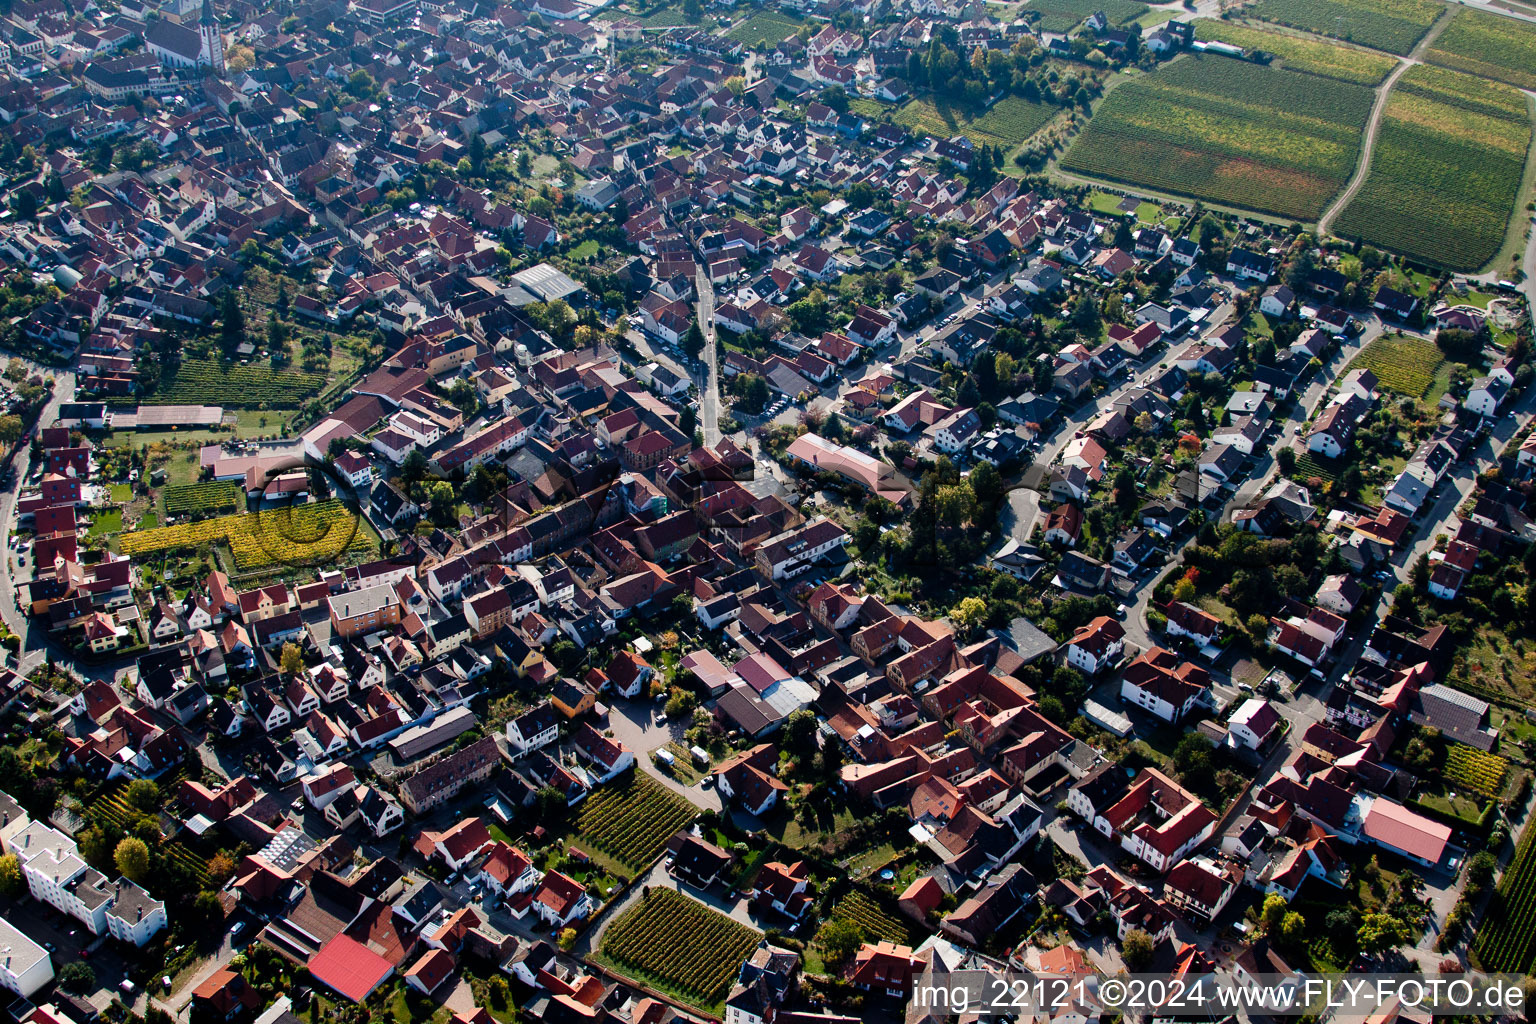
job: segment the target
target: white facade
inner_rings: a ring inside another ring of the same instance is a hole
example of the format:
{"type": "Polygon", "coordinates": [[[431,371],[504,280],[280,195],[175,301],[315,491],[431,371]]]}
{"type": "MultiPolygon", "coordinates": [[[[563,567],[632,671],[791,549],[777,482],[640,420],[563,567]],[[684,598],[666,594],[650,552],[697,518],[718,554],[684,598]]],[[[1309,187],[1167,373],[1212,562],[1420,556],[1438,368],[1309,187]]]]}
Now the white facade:
{"type": "Polygon", "coordinates": [[[0,919],[0,948],[4,948],[0,960],[0,986],[28,999],[53,979],[54,969],[48,952],[41,946],[4,919],[0,919]]]}

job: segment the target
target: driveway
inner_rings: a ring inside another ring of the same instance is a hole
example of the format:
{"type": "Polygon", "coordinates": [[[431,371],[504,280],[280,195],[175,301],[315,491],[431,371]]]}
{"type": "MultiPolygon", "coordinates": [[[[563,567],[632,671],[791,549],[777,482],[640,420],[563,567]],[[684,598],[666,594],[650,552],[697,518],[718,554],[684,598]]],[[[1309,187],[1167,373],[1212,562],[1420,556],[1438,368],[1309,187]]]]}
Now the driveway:
{"type": "Polygon", "coordinates": [[[610,707],[608,726],[615,738],[634,751],[637,763],[650,776],[686,798],[701,810],[721,811],[722,802],[714,787],[704,788],[702,784],[688,785],[659,768],[650,754],[670,742],[685,744],[686,723],[679,721],[656,722],[653,712],[661,706],[652,700],[628,700],[620,698],[615,700],[610,707]]]}

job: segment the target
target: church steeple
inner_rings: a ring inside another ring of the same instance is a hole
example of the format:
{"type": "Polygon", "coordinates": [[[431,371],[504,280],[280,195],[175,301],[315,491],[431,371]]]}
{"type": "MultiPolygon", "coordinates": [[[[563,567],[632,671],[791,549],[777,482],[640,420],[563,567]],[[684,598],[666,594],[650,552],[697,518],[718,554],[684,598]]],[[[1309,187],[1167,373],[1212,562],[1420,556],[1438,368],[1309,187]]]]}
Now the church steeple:
{"type": "Polygon", "coordinates": [[[217,74],[222,76],[226,71],[222,35],[213,10],[212,0],[202,0],[198,31],[201,44],[200,58],[217,74]]]}

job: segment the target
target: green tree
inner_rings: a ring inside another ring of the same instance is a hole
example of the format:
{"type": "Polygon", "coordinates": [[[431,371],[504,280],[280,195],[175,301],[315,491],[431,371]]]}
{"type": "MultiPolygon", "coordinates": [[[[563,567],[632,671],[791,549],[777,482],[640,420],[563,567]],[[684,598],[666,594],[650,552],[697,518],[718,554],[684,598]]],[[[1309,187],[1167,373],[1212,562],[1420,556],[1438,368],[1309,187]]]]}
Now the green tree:
{"type": "Polygon", "coordinates": [[[1305,938],[1306,922],[1302,914],[1296,911],[1288,911],[1282,918],[1278,934],[1278,938],[1282,945],[1292,948],[1300,947],[1305,938]]]}
{"type": "Polygon", "coordinates": [[[864,939],[862,931],[854,922],[841,918],[835,918],[824,925],[818,935],[817,940],[823,952],[823,958],[828,967],[837,970],[847,963],[862,946],[864,939]]]}
{"type": "Polygon", "coordinates": [[[950,618],[964,635],[968,635],[985,619],[987,612],[987,605],[982,598],[975,596],[966,596],[950,610],[950,618]]]}
{"type": "Polygon", "coordinates": [[[143,840],[131,836],[123,839],[116,846],[114,852],[114,862],[118,871],[130,880],[141,884],[148,875],[150,862],[148,847],[143,840]]]}
{"type": "Polygon", "coordinates": [[[1412,941],[1412,930],[1401,920],[1391,915],[1382,913],[1367,913],[1364,917],[1357,933],[1360,950],[1367,953],[1380,953],[1412,941]]]}
{"type": "Polygon", "coordinates": [[[1261,910],[1261,926],[1266,934],[1272,937],[1278,937],[1288,905],[1284,897],[1277,893],[1271,893],[1264,899],[1261,910]]]}
{"type": "Polygon", "coordinates": [[[681,349],[691,360],[697,360],[703,351],[705,344],[705,337],[696,319],[690,326],[681,341],[681,349]]]}
{"type": "Polygon", "coordinates": [[[24,424],[20,417],[12,415],[0,416],[0,443],[13,444],[20,439],[24,431],[24,424]]]}
{"type": "Polygon", "coordinates": [[[78,995],[87,995],[96,989],[96,976],[92,967],[83,961],[76,960],[62,966],[57,975],[58,983],[65,991],[78,995]]]}
{"type": "Polygon", "coordinates": [[[691,24],[697,24],[703,19],[704,9],[701,0],[684,0],[683,9],[683,13],[687,22],[691,24]]]}
{"type": "Polygon", "coordinates": [[[280,669],[282,673],[291,676],[297,676],[304,672],[305,666],[301,648],[295,643],[284,643],[280,655],[280,669]]]}
{"type": "Polygon", "coordinates": [[[1129,970],[1133,972],[1143,971],[1150,965],[1155,952],[1155,944],[1150,934],[1139,928],[1133,928],[1127,932],[1121,943],[1122,959],[1129,970]]]}
{"type": "Polygon", "coordinates": [[[1279,448],[1276,454],[1277,464],[1282,474],[1288,477],[1295,472],[1297,458],[1295,450],[1287,445],[1279,448]]]}
{"type": "Polygon", "coordinates": [[[239,347],[245,340],[245,324],[243,314],[234,289],[227,289],[224,294],[222,304],[221,347],[226,358],[233,358],[239,347]]]}
{"type": "Polygon", "coordinates": [[[129,783],[124,792],[124,799],[130,806],[143,813],[152,813],[157,810],[160,800],[160,791],[158,785],[150,779],[138,779],[129,783]]]}
{"type": "Polygon", "coordinates": [[[290,311],[290,301],[285,282],[280,282],[274,305],[274,311],[279,318],[287,319],[290,311]]]}
{"type": "Polygon", "coordinates": [[[25,887],[24,879],[17,856],[13,854],[0,855],[0,894],[12,899],[19,895],[25,887]]]}
{"type": "Polygon", "coordinates": [[[800,754],[810,753],[815,747],[816,719],[815,712],[808,708],[800,708],[790,713],[785,723],[783,737],[783,748],[791,753],[800,754]]]}

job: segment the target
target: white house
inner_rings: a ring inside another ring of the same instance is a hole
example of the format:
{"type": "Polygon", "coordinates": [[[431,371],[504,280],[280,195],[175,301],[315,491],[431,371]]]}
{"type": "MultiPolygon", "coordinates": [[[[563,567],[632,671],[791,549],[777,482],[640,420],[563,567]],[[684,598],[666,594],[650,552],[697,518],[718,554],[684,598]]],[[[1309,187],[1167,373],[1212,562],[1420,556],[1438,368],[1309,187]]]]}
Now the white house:
{"type": "Polygon", "coordinates": [[[49,953],[44,948],[4,919],[0,917],[0,944],[5,950],[5,956],[0,959],[0,985],[24,998],[29,998],[54,979],[54,970],[49,953]]]}
{"type": "Polygon", "coordinates": [[[1281,717],[1270,702],[1256,698],[1250,698],[1240,705],[1230,718],[1227,724],[1230,744],[1234,746],[1244,746],[1251,750],[1261,750],[1281,726],[1281,717]]]}
{"type": "Polygon", "coordinates": [[[1503,376],[1490,374],[1477,380],[1471,387],[1464,401],[1464,407],[1469,411],[1485,417],[1497,416],[1498,408],[1508,393],[1510,386],[1503,376]]]}
{"type": "Polygon", "coordinates": [[[554,742],[558,738],[559,716],[552,705],[546,701],[508,721],[505,730],[507,740],[515,755],[525,754],[554,742]]]}
{"type": "Polygon", "coordinates": [[[1120,622],[1108,616],[1099,616],[1077,630],[1066,646],[1067,664],[1091,676],[1117,661],[1123,651],[1126,633],[1120,622]]]}
{"type": "Polygon", "coordinates": [[[105,915],[109,932],[117,940],[142,948],[159,932],[167,926],[167,916],[164,903],[155,899],[135,883],[125,878],[116,882],[113,900],[105,915]]]}

